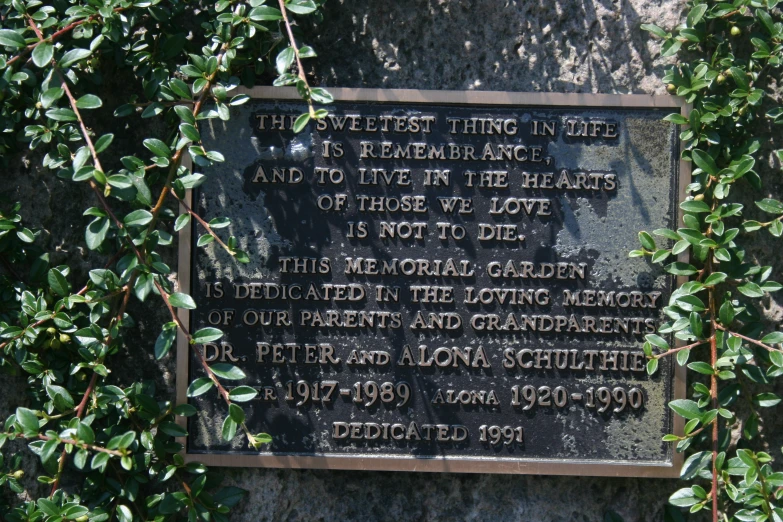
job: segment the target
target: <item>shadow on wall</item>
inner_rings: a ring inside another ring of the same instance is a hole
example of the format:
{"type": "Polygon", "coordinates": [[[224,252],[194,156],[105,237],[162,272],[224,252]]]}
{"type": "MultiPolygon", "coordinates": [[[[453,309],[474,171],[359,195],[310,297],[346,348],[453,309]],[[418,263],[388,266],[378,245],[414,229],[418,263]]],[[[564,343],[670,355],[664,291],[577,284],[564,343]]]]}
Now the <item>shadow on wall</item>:
{"type": "Polygon", "coordinates": [[[327,5],[324,22],[312,30],[313,37],[304,39],[314,45],[319,55],[316,74],[326,86],[430,89],[629,93],[662,93],[666,90],[659,79],[670,59],[660,59],[657,46],[639,26],[643,23],[653,22],[663,27],[672,27],[680,22],[685,2],[677,2],[681,9],[672,9],[671,4],[660,0],[601,0],[594,2],[579,0],[513,0],[488,2],[476,0],[399,0],[388,2],[361,0],[334,0],[327,5]]]}

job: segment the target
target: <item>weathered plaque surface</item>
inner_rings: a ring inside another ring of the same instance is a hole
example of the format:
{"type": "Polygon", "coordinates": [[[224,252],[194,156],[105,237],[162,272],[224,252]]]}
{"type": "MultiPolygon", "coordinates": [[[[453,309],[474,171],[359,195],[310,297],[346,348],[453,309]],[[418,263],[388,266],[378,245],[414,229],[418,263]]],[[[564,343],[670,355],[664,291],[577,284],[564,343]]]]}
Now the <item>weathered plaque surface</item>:
{"type": "MultiPolygon", "coordinates": [[[[328,116],[295,135],[291,129],[297,116],[307,109],[292,90],[261,89],[227,122],[208,120],[200,128],[206,149],[223,151],[226,161],[204,170],[208,180],[192,193],[192,203],[204,217],[229,216],[232,224],[219,232],[235,235],[251,262],[240,266],[216,244],[195,248],[201,230],[186,231],[182,249],[182,277],[199,306],[186,317],[192,330],[212,325],[227,332],[221,341],[201,347],[210,362],[236,364],[248,377],[225,384],[253,386],[260,394],[245,406],[249,431],[271,433],[274,442],[258,454],[239,435],[229,444],[219,437],[226,405],[211,393],[190,400],[200,412],[188,421],[187,458],[223,465],[552,474],[672,476],[679,461],[661,437],[678,428],[666,404],[683,386],[668,358],[653,378],[646,374],[642,342],[659,325],[676,281],[643,259],[630,259],[627,252],[638,247],[637,231],[676,226],[681,180],[677,129],[661,117],[680,110],[672,97],[352,90],[337,89],[328,116]]],[[[180,400],[189,381],[203,374],[197,359],[179,342],[180,400]]]]}

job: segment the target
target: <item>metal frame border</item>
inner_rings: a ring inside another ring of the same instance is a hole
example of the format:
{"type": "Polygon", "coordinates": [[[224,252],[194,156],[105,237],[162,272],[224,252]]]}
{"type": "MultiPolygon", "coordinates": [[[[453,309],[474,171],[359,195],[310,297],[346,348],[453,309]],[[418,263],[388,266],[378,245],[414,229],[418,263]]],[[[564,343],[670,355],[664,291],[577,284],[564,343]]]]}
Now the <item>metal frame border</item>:
{"type": "MultiPolygon", "coordinates": [[[[185,448],[182,453],[186,462],[201,462],[207,465],[235,467],[388,471],[514,474],[678,478],[684,455],[674,451],[671,465],[662,465],[656,461],[628,463],[623,462],[549,459],[512,459],[500,457],[445,457],[367,456],[344,454],[326,454],[322,456],[258,455],[207,453],[188,453],[185,438],[178,438],[185,448]]],[[[380,103],[502,105],[623,109],[628,108],[677,108],[686,119],[692,107],[683,98],[666,95],[648,95],[557,93],[525,93],[482,91],[442,91],[399,89],[329,88],[336,101],[359,101],[380,103]]],[[[187,338],[178,330],[176,364],[176,392],[177,404],[187,403],[189,353],[187,338]]],[[[179,231],[178,268],[180,291],[190,294],[192,224],[179,231]]],[[[281,100],[301,100],[295,87],[264,87],[240,88],[236,92],[258,99],[281,100]]],[[[690,182],[691,163],[679,159],[678,203],[685,200],[687,186],[690,182]]],[[[674,363],[673,398],[684,398],[686,394],[686,368],[674,363]]],[[[683,435],[684,419],[672,413],[674,433],[683,435]]],[[[185,327],[190,328],[190,312],[179,308],[178,315],[185,327]]],[[[685,275],[676,278],[677,287],[688,281],[685,275]]],[[[676,222],[681,223],[683,212],[677,207],[676,222]]],[[[186,418],[176,417],[178,424],[186,428],[186,418]]],[[[192,209],[192,194],[189,190],[185,198],[192,209]]],[[[688,262],[688,253],[682,253],[678,260],[688,262]]]]}

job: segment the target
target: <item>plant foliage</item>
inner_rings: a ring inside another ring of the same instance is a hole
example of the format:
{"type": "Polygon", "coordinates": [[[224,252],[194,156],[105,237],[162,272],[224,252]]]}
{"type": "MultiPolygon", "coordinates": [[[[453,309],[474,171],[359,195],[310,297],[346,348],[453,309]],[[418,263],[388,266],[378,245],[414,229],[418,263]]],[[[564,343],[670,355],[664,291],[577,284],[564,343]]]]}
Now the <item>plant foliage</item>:
{"type": "MultiPolygon", "coordinates": [[[[684,434],[665,435],[664,440],[676,443],[676,450],[689,452],[680,476],[692,484],[673,493],[669,503],[696,511],[711,509],[713,520],[750,521],[783,520],[783,472],[776,471],[775,458],[758,443],[763,409],[777,406],[782,399],[773,392],[776,378],[783,375],[783,332],[765,330],[758,301],[783,287],[773,279],[772,267],[757,264],[743,246],[755,235],[757,241],[777,240],[783,233],[783,202],[760,195],[761,179],[754,169],[764,144],[756,132],[767,120],[775,125],[783,124],[783,108],[770,103],[770,86],[780,81],[783,58],[783,26],[776,0],[736,0],[732,3],[689,0],[686,22],[669,32],[650,23],[641,27],[662,40],[662,56],[678,56],[681,61],[662,78],[669,90],[693,105],[687,118],[675,113],[665,119],[682,126],[683,158],[692,162],[693,170],[687,200],[680,204],[684,216],[677,230],[662,229],[640,234],[642,249],[631,252],[631,256],[648,256],[670,273],[690,280],[673,293],[665,311],[668,321],[644,344],[650,374],[656,372],[660,358],[671,356],[689,369],[690,398],[670,402],[669,407],[685,421],[684,434]],[[757,194],[755,204],[749,209],[740,202],[751,193],[757,194]]],[[[783,151],[778,150],[777,159],[783,161],[783,151]]]]}
{"type": "Polygon", "coordinates": [[[224,404],[223,438],[243,437],[248,445],[259,450],[271,440],[269,435],[248,432],[241,404],[253,398],[246,385],[227,391],[222,382],[245,377],[239,368],[224,364],[208,365],[199,344],[220,339],[222,332],[212,327],[189,333],[177,317],[177,308],[194,309],[194,299],[174,288],[164,254],[173,244],[173,234],[191,224],[205,231],[198,244],[217,243],[242,264],[250,261],[233,237],[222,237],[216,231],[229,223],[225,217],[206,222],[184,204],[185,191],[201,184],[205,178],[184,165],[206,166],[223,161],[222,153],[202,146],[198,123],[211,119],[229,120],[232,107],[247,102],[248,95],[233,93],[241,85],[251,87],[273,70],[274,85],[295,85],[310,109],[296,121],[298,130],[325,113],[314,109],[313,102],[330,103],[330,93],[308,85],[300,60],[315,56],[313,49],[296,43],[295,19],[321,16],[322,0],[225,0],[190,3],[173,0],[74,0],[70,1],[4,0],[0,3],[0,161],[22,146],[41,151],[44,166],[60,178],[87,185],[95,198],[85,212],[84,243],[106,260],[80,281],[67,266],[50,266],[48,254],[36,245],[38,232],[24,226],[19,204],[5,203],[0,211],[0,362],[2,371],[26,378],[29,400],[6,419],[0,433],[0,486],[21,494],[24,480],[18,450],[21,444],[41,459],[37,478],[50,494],[27,500],[14,496],[11,506],[0,503],[0,512],[7,521],[199,520],[224,521],[245,492],[235,487],[221,487],[219,477],[200,464],[183,462],[184,418],[198,413],[191,405],[176,406],[145,380],[118,387],[123,359],[112,357],[134,340],[133,320],[126,311],[130,300],[160,299],[170,313],[153,348],[156,359],[167,356],[180,329],[201,362],[202,375],[189,384],[189,395],[216,394],[224,404]],[[113,134],[96,134],[89,125],[92,111],[104,111],[150,129],[133,154],[114,161],[113,134]],[[136,80],[118,95],[126,102],[108,108],[102,73],[108,62],[136,80]],[[169,209],[176,201],[185,210],[179,217],[169,209]]]}

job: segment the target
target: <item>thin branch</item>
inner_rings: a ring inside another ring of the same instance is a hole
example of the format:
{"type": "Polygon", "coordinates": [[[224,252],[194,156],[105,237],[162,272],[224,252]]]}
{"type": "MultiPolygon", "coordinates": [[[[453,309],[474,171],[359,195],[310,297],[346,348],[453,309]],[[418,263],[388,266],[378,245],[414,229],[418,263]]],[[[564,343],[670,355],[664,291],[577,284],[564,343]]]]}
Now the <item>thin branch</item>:
{"type": "MultiPolygon", "coordinates": [[[[297,68],[298,76],[300,80],[304,82],[306,88],[306,92],[310,93],[310,87],[307,81],[301,61],[298,47],[288,18],[284,0],[278,0],[280,9],[287,32],[290,44],[294,52],[297,68]]],[[[309,112],[311,117],[314,117],[315,113],[314,107],[309,96],[307,96],[306,101],[308,105],[309,112]]]]}
{"type": "Polygon", "coordinates": [[[205,229],[227,252],[233,256],[237,253],[228,247],[214,231],[210,225],[187,205],[187,203],[176,195],[173,191],[171,194],[200,225],[205,228],[205,229]]]}
{"type": "MultiPolygon", "coordinates": [[[[153,219],[148,226],[147,230],[147,234],[151,233],[167,197],[171,191],[172,184],[177,174],[182,160],[185,146],[176,151],[170,160],[171,166],[163,188],[155,205],[152,210],[153,219]]],[[[200,111],[212,88],[215,77],[216,77],[227,50],[227,44],[223,44],[221,51],[217,56],[218,66],[214,72],[207,77],[207,82],[193,107],[192,111],[193,117],[197,116],[200,111]]]]}
{"type": "Polygon", "coordinates": [[[731,335],[742,339],[746,341],[764,348],[771,352],[783,352],[781,349],[777,349],[762,342],[743,335],[730,330],[726,328],[721,325],[716,323],[715,326],[716,328],[725,332],[731,335]]]}
{"type": "MultiPolygon", "coordinates": [[[[100,16],[98,13],[82,20],[72,23],[44,38],[39,37],[39,41],[29,45],[17,55],[9,59],[6,63],[7,66],[11,66],[12,64],[28,55],[39,45],[45,42],[52,43],[61,36],[71,31],[79,26],[92,21],[100,16]]],[[[120,12],[129,8],[115,8],[113,12],[120,12]]],[[[37,30],[36,32],[37,36],[39,33],[37,30]]]]}
{"type": "Polygon", "coordinates": [[[70,439],[54,438],[38,433],[37,438],[44,441],[58,440],[61,443],[95,451],[121,457],[124,456],[123,452],[116,450],[112,450],[91,444],[87,444],[76,440],[70,439]]]}
{"type": "Polygon", "coordinates": [[[684,346],[668,350],[668,351],[649,357],[652,359],[659,359],[677,352],[684,350],[689,350],[696,347],[708,343],[715,336],[711,336],[710,338],[698,341],[689,345],[684,346]]]}

